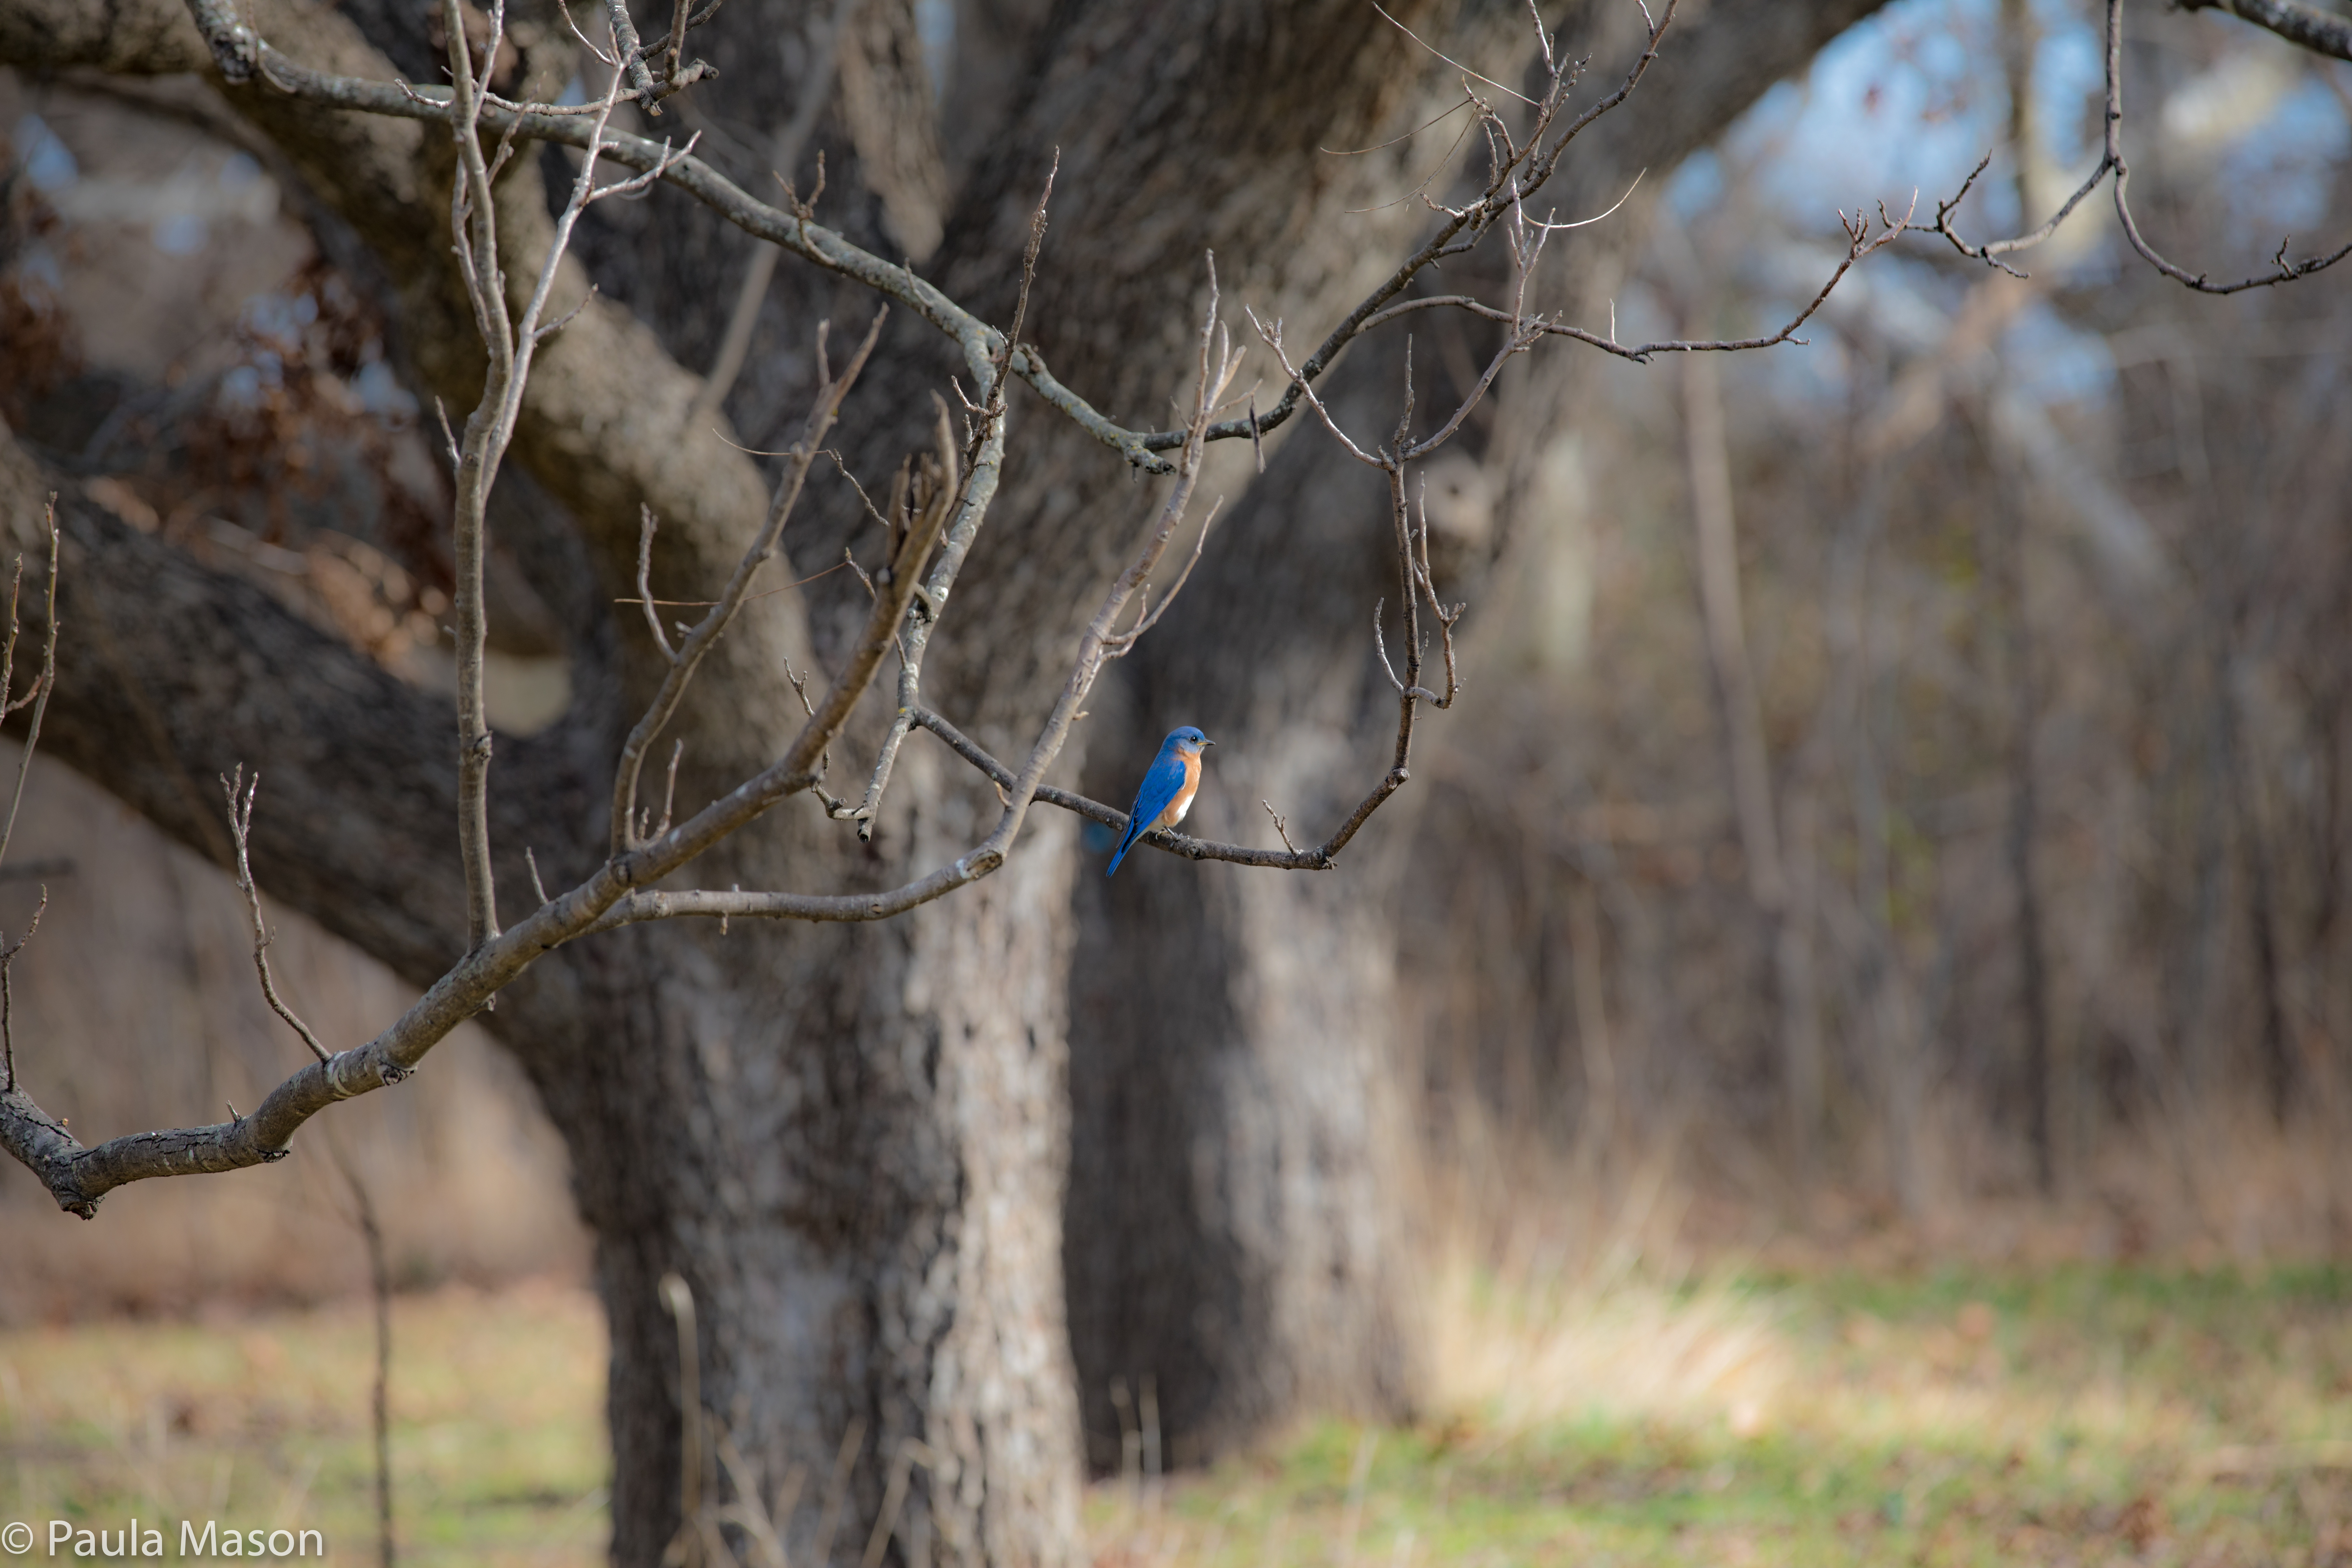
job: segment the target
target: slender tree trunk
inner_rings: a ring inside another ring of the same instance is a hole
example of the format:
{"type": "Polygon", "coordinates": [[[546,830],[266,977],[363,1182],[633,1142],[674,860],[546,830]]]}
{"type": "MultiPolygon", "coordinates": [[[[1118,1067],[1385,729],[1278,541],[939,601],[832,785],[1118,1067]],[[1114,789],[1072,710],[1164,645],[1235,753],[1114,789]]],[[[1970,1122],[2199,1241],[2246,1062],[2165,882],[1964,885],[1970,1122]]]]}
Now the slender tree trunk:
{"type": "Polygon", "coordinates": [[[2016,908],[2015,937],[2020,975],[2019,1005],[2024,1039],[2029,1142],[2037,1187],[2044,1196],[2054,1194],[2058,1177],[2053,1109],[2053,1075],[2047,952],[2036,861],[2040,808],[2035,749],[2039,708],[2026,564],[2026,523],[2022,506],[2014,508],[2001,538],[2012,709],[2009,751],[2010,793],[2006,848],[2016,908]]]}
{"type": "Polygon", "coordinates": [[[1721,714],[1725,749],[1751,902],[1763,924],[1774,970],[1783,1101],[1784,1135],[1790,1156],[1802,1171],[1822,1117],[1822,1073],[1820,1023],[1812,983],[1810,931],[1794,903],[1782,849],[1759,692],[1745,632],[1729,449],[1717,364],[1710,356],[1692,355],[1682,367],[1687,464],[1696,529],[1702,609],[1721,714]]]}

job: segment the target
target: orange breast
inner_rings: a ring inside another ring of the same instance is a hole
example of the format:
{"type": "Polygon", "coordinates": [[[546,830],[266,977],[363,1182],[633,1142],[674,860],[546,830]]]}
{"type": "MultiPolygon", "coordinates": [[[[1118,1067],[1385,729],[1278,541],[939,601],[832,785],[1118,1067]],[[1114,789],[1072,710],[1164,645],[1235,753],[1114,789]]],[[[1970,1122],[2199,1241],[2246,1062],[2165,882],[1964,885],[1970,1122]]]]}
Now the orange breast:
{"type": "Polygon", "coordinates": [[[1186,773],[1185,781],[1168,805],[1153,824],[1154,827],[1172,827],[1181,823],[1186,815],[1197,791],[1201,777],[1201,759],[1196,755],[1183,758],[1186,773]]]}

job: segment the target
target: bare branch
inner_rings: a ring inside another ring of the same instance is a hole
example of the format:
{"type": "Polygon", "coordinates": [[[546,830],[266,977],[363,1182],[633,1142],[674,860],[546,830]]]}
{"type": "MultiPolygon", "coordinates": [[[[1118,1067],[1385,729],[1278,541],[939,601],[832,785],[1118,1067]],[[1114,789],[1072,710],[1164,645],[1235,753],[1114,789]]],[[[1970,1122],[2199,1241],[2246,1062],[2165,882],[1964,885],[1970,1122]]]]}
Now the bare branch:
{"type": "MultiPolygon", "coordinates": [[[[1917,226],[1912,221],[1916,197],[1901,220],[1881,207],[1875,230],[1860,208],[1852,218],[1841,211],[1839,217],[1849,241],[1847,253],[1812,299],[1785,324],[1772,333],[1742,339],[1672,340],[1627,344],[1617,341],[1612,332],[1601,335],[1548,318],[1536,320],[1544,333],[1570,338],[1616,356],[1643,363],[1662,353],[1745,352],[1771,347],[1785,342],[1804,345],[1807,341],[1795,335],[1818,311],[1854,264],[1917,226]]],[[[1459,309],[1489,321],[1512,324],[1513,314],[1466,295],[1427,296],[1400,302],[1379,313],[1380,322],[1422,309],[1459,309]]]]}
{"type": "Polygon", "coordinates": [[[2282,239],[2273,260],[2271,272],[2216,285],[2206,273],[2192,274],[2158,253],[2142,236],[2128,203],[2129,167],[2122,153],[2122,0],[2108,0],[2105,45],[2105,160],[2115,172],[2114,200],[2121,228],[2132,247],[2162,275],[2199,293],[2227,295],[2298,279],[2333,266],[2352,254],[2352,241],[2331,253],[2290,262],[2285,255],[2291,236],[2282,239]]]}
{"type": "Polygon", "coordinates": [[[26,932],[16,943],[0,950],[0,1093],[13,1093],[16,1087],[13,1053],[13,1005],[11,970],[14,961],[36,933],[47,904],[47,890],[44,886],[39,902],[29,920],[26,932]]]}
{"type": "Polygon", "coordinates": [[[2052,216],[2034,230],[2014,237],[1970,245],[1950,226],[1950,216],[1963,203],[1976,180],[1983,174],[1993,154],[1988,151],[1952,197],[1938,202],[1933,231],[1944,237],[1961,256],[1984,261],[2021,279],[2028,277],[2026,273],[1998,259],[2000,256],[2034,246],[2049,238],[2074,210],[2109,174],[2114,166],[2103,156],[2091,174],[2052,216]]]}
{"type": "MultiPolygon", "coordinates": [[[[256,38],[252,45],[261,69],[288,94],[347,109],[423,120],[457,120],[592,151],[681,187],[743,229],[907,305],[957,342],[969,366],[997,359],[1088,435],[1150,472],[1169,473],[1174,466],[1160,454],[1183,447],[1189,433],[1183,429],[1141,432],[1119,426],[1053,376],[1034,347],[1018,347],[905,267],[887,263],[817,223],[801,203],[785,211],[757,201],[699,160],[587,118],[544,105],[507,106],[478,91],[464,101],[445,88],[397,86],[310,70],[256,38]]],[[[1646,47],[1618,87],[1550,137],[1576,73],[1564,63],[1554,63],[1534,136],[1514,151],[1476,202],[1449,215],[1436,234],[1359,305],[1304,363],[1274,409],[1212,424],[1206,439],[1263,436],[1292,416],[1309,382],[1322,374],[1372,316],[1441,258],[1467,249],[1517,201],[1535,193],[1554,173],[1568,144],[1594,121],[1621,105],[1647,73],[1677,6],[1673,0],[1649,29],[1646,47]]]]}
{"type": "MultiPolygon", "coordinates": [[[[859,805],[846,815],[857,821],[859,840],[870,843],[880,805],[920,697],[921,673],[931,634],[945,605],[982,513],[972,503],[984,458],[970,465],[959,484],[951,423],[946,404],[935,395],[937,468],[930,475],[934,500],[958,489],[956,523],[947,530],[931,575],[900,638],[901,663],[898,705],[859,805]]],[[[1033,216],[1023,258],[1013,326],[1003,340],[1003,355],[1012,355],[1024,320],[1046,229],[1054,179],[1059,171],[1057,149],[1033,216]]],[[[991,361],[983,426],[996,430],[1001,450],[1004,374],[1011,361],[1002,356],[991,361]]],[[[894,496],[894,510],[885,525],[895,531],[903,525],[894,496]]],[[[984,491],[992,495],[994,469],[991,468],[984,491]]]]}
{"type": "Polygon", "coordinates": [[[1595,225],[1614,215],[1631,197],[1647,174],[1645,169],[1638,173],[1623,196],[1602,212],[1589,218],[1566,223],[1544,222],[1531,225],[1546,233],[1568,231],[1595,225]]]}
{"type": "Polygon", "coordinates": [[[636,584],[644,616],[655,644],[667,662],[675,664],[677,658],[659,616],[657,605],[666,602],[655,599],[650,585],[650,568],[652,546],[658,529],[658,520],[649,505],[641,503],[641,529],[637,562],[636,584]]]}
{"type": "Polygon", "coordinates": [[[1112,638],[1107,645],[1107,658],[1120,658],[1131,651],[1137,641],[1155,626],[1181,592],[1200,558],[1215,515],[1223,503],[1221,496],[1204,516],[1192,550],[1175,584],[1171,585],[1158,605],[1144,608],[1137,622],[1129,630],[1112,638]]]}
{"type": "MultiPolygon", "coordinates": [[[[473,79],[472,55],[459,0],[442,0],[445,34],[459,112],[450,122],[459,159],[459,176],[453,182],[451,226],[461,272],[489,363],[482,399],[467,420],[457,468],[457,502],[453,515],[460,856],[467,885],[468,946],[477,948],[497,934],[498,923],[488,824],[488,779],[493,743],[487,720],[483,679],[487,631],[483,581],[487,499],[503,452],[499,426],[509,389],[520,401],[516,338],[509,322],[498,247],[491,171],[482,153],[478,124],[483,102],[473,79]]],[[[503,16],[503,5],[494,4],[486,62],[495,63],[503,16]]]]}
{"type": "Polygon", "coordinates": [[[1452,630],[1468,606],[1465,602],[1445,606],[1437,594],[1429,561],[1429,527],[1426,510],[1425,478],[1418,499],[1419,522],[1416,549],[1409,554],[1412,574],[1421,591],[1426,595],[1433,615],[1439,624],[1441,644],[1446,674],[1446,690],[1444,696],[1423,692],[1436,709],[1449,710],[1460,689],[1452,630]]]}
{"type": "MultiPolygon", "coordinates": [[[[877,341],[887,310],[878,311],[852,360],[838,377],[825,380],[818,389],[799,440],[789,451],[764,523],[739,560],[717,602],[705,613],[673,655],[662,685],[626,740],[617,769],[612,807],[612,844],[614,853],[640,847],[635,826],[637,784],[646,750],[675,713],[704,657],[739,612],[758,571],[772,554],[845,397],[865,366],[877,341]]],[[[651,595],[641,576],[641,595],[650,602],[651,595]]],[[[656,614],[648,602],[647,616],[656,614]]]]}
{"type": "Polygon", "coordinates": [[[1374,10],[1381,16],[1431,55],[1474,79],[1496,88],[1522,103],[1535,107],[1537,102],[1504,84],[1475,71],[1437,50],[1374,1],[1374,10]]]}
{"type": "MultiPolygon", "coordinates": [[[[2107,0],[2105,19],[2104,131],[2102,159],[2057,212],[2036,229],[2011,238],[1971,245],[1952,227],[1950,218],[1990,162],[1989,152],[1949,200],[1939,202],[1933,228],[1960,254],[2023,279],[2027,275],[1998,258],[2047,240],[2108,174],[2114,175],[2114,202],[2122,231],[2132,248],[2162,275],[2196,292],[2221,296],[2295,280],[2327,268],[2352,255],[2352,242],[2328,253],[2290,261],[2286,253],[2292,236],[2282,239],[2268,271],[2225,283],[2213,283],[2209,273],[2191,273],[2157,251],[2142,234],[2128,201],[2129,165],[2123,153],[2122,0],[2107,0]]],[[[2287,0],[2225,0],[2229,10],[2310,50],[2352,60],[2352,25],[2287,0]]],[[[2214,6],[2223,0],[2184,0],[2183,9],[2214,6]]]]}
{"type": "Polygon", "coordinates": [[[38,742],[47,707],[56,683],[56,658],[58,626],[56,606],[60,537],[56,520],[56,493],[47,497],[44,523],[49,543],[46,595],[44,647],[40,671],[24,697],[16,697],[13,686],[14,659],[20,631],[19,602],[24,560],[18,557],[12,586],[4,654],[0,652],[0,716],[31,704],[32,710],[5,823],[0,823],[0,862],[4,862],[19,813],[29,772],[38,742]]]}
{"type": "MultiPolygon", "coordinates": [[[[832,93],[840,41],[861,0],[835,0],[830,15],[820,27],[795,96],[792,118],[777,130],[768,152],[771,168],[783,177],[790,177],[832,93]]],[[[695,422],[715,416],[740,374],[781,252],[775,245],[761,244],[754,250],[703,388],[698,393],[689,416],[695,422]]]]}
{"type": "MultiPolygon", "coordinates": [[[[1358,461],[1370,467],[1384,468],[1389,466],[1386,457],[1367,453],[1340,427],[1315,392],[1307,376],[1291,364],[1281,340],[1282,324],[1278,318],[1270,328],[1245,305],[1244,310],[1261,337],[1275,354],[1285,372],[1292,376],[1292,384],[1322,421],[1327,428],[1358,461]]],[[[1265,426],[1272,427],[1270,416],[1265,426]]]]}
{"type": "Polygon", "coordinates": [[[625,69],[631,89],[647,102],[648,112],[658,116],[662,111],[652,100],[656,88],[645,61],[646,50],[641,44],[628,9],[627,0],[606,0],[606,9],[616,55],[625,69]]]}
{"type": "Polygon", "coordinates": [[[2352,62],[2352,21],[2291,0],[2176,0],[2184,11],[2210,8],[2226,9],[2244,20],[2267,29],[2307,50],[2352,62]]]}
{"type": "Polygon", "coordinates": [[[579,26],[569,8],[568,0],[557,0],[558,6],[567,26],[576,40],[599,61],[609,68],[618,64],[614,58],[594,44],[579,26]]]}
{"type": "Polygon", "coordinates": [[[667,769],[662,811],[658,825],[655,831],[656,836],[667,832],[672,823],[677,774],[685,746],[685,741],[681,738],[675,742],[672,755],[667,769]]]}
{"type": "Polygon", "coordinates": [[[266,926],[248,858],[249,828],[259,781],[257,770],[247,784],[241,763],[232,774],[220,777],[236,851],[237,886],[246,899],[254,935],[254,960],[263,994],[273,1010],[300,1038],[320,1063],[331,1056],[310,1028],[283,1001],[276,989],[267,956],[275,938],[266,926]]]}

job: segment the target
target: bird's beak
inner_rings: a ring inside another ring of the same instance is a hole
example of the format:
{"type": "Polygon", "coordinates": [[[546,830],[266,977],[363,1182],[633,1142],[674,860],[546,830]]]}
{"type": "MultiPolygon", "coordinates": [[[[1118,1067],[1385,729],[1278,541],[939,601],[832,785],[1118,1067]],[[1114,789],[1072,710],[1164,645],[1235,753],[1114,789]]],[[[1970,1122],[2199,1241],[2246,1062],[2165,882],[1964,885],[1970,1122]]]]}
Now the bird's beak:
{"type": "Polygon", "coordinates": [[[1211,740],[1204,738],[1201,743],[1203,749],[1213,746],[1217,743],[1211,740]]]}

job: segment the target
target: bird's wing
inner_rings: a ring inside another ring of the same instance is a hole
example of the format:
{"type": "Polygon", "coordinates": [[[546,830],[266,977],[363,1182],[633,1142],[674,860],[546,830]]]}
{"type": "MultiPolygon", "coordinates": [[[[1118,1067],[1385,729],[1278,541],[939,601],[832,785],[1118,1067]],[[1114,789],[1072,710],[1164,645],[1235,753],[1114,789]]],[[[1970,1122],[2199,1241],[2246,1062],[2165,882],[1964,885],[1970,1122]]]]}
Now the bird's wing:
{"type": "Polygon", "coordinates": [[[1188,775],[1184,761],[1181,755],[1170,753],[1157,759],[1139,787],[1129,828],[1129,837],[1138,837],[1153,826],[1185,784],[1188,775]]]}
{"type": "Polygon", "coordinates": [[[1143,778],[1130,813],[1129,824],[1108,869],[1114,873],[1129,849],[1158,819],[1185,784],[1187,773],[1181,756],[1164,750],[1143,778]]]}

